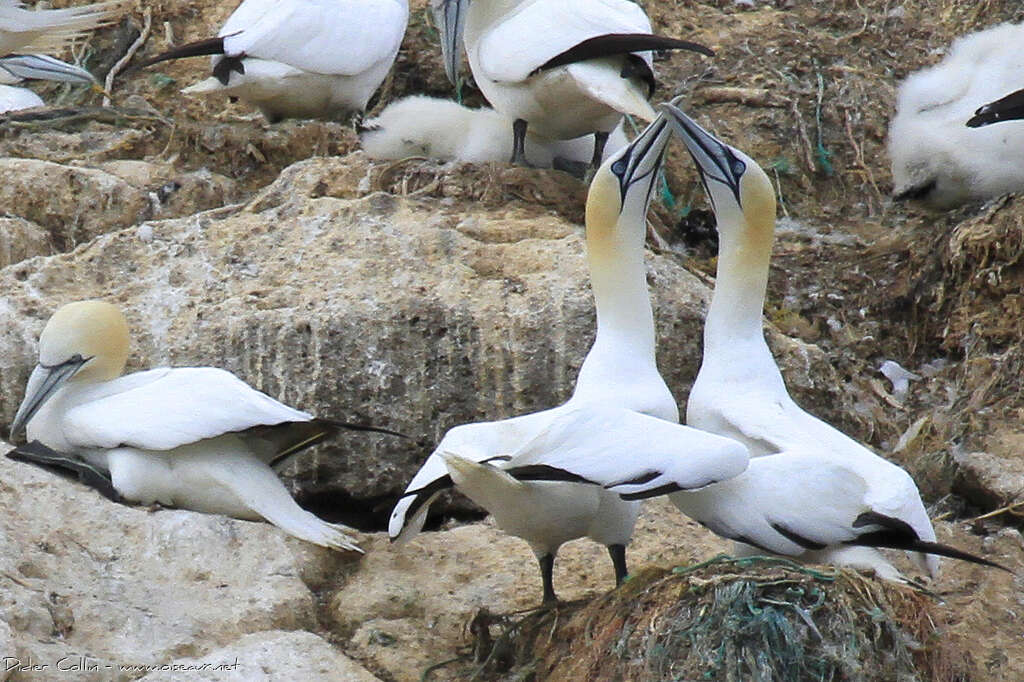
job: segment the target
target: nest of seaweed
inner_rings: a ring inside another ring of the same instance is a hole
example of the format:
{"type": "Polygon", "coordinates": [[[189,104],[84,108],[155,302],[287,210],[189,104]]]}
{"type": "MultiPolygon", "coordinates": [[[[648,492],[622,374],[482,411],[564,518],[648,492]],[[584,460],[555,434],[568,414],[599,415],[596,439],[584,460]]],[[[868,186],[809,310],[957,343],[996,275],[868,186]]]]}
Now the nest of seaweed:
{"type": "MultiPolygon", "coordinates": [[[[587,603],[572,603],[519,616],[499,617],[483,611],[476,614],[469,628],[473,642],[453,679],[554,680],[966,680],[969,655],[957,647],[956,639],[944,636],[934,597],[925,591],[864,577],[854,572],[817,570],[780,558],[759,557],[735,558],[722,555],[697,565],[672,569],[646,569],[631,577],[621,588],[587,603]]],[[[438,670],[429,670],[423,679],[431,679],[438,670]]]]}

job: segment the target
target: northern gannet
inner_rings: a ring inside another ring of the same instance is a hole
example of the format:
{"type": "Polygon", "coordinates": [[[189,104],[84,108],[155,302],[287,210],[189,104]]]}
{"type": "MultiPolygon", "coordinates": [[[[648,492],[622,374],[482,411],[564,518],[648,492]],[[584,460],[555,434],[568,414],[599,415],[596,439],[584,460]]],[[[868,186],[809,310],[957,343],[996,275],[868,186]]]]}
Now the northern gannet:
{"type": "Polygon", "coordinates": [[[674,464],[684,485],[698,487],[736,475],[747,465],[747,450],[737,442],[679,426],[677,404],[658,371],[655,360],[655,327],[647,289],[644,247],[647,208],[671,131],[663,118],[657,118],[638,138],[603,164],[592,181],[586,205],[587,255],[597,311],[597,336],[583,363],[572,398],[560,407],[499,421],[461,425],[449,430],[408,486],[392,513],[388,531],[392,539],[407,539],[421,530],[430,504],[444,490],[454,485],[492,513],[501,528],[528,541],[537,557],[543,581],[545,602],[556,600],[552,580],[553,561],[561,543],[586,536],[608,547],[618,583],[626,576],[625,547],[631,537],[639,509],[637,503],[624,501],[614,492],[585,482],[595,480],[618,485],[627,493],[637,481],[657,481],[644,470],[615,481],[619,467],[642,449],[654,460],[674,464]],[[592,454],[577,467],[580,452],[592,454]]]}
{"type": "MultiPolygon", "coordinates": [[[[689,149],[717,218],[720,242],[716,284],[705,324],[703,361],[689,397],[686,424],[743,442],[753,456],[745,472],[701,490],[676,492],[669,497],[681,511],[722,536],[737,541],[741,552],[769,552],[809,561],[871,569],[884,578],[901,580],[898,570],[876,549],[881,547],[907,550],[917,565],[935,579],[939,570],[938,554],[991,565],[995,564],[936,542],[936,537],[915,484],[908,473],[795,405],[763,337],[762,315],[775,222],[775,196],[770,180],[753,159],[711,135],[674,106],[665,105],[670,121],[689,149]]],[[[657,480],[650,495],[634,490],[631,499],[662,493],[666,481],[657,480]]],[[[630,466],[643,469],[642,452],[630,466]]]]}
{"type": "Polygon", "coordinates": [[[351,112],[361,112],[392,66],[403,38],[408,18],[408,0],[245,0],[228,19],[216,37],[197,41],[168,51],[142,63],[139,68],[163,61],[198,55],[212,55],[212,77],[184,89],[185,94],[219,93],[240,98],[256,105],[271,123],[287,118],[335,118],[351,112]]]}
{"type": "Polygon", "coordinates": [[[653,35],[649,18],[637,4],[628,0],[440,0],[445,68],[450,77],[457,74],[464,28],[464,45],[475,81],[494,109],[513,121],[513,163],[527,164],[524,146],[527,129],[551,139],[570,139],[594,133],[593,166],[600,166],[605,140],[626,113],[650,122],[657,114],[648,102],[655,85],[651,49],[689,49],[711,56],[713,51],[695,43],[653,35]]]}
{"type": "Polygon", "coordinates": [[[69,471],[111,499],[147,504],[155,503],[245,519],[264,519],[297,538],[330,548],[360,551],[342,525],[326,523],[297,505],[270,466],[344,428],[384,431],[376,428],[323,420],[289,407],[252,388],[227,371],[214,368],[161,368],[122,375],[128,355],[129,329],[119,307],[100,301],[81,301],[58,308],[44,328],[40,338],[38,366],[33,371],[11,429],[11,439],[25,427],[29,442],[8,454],[12,458],[69,471]]]}
{"type": "Polygon", "coordinates": [[[1024,119],[1024,88],[1013,92],[978,108],[966,123],[968,127],[977,128],[1004,121],[1011,121],[1024,119]]]}
{"type": "Polygon", "coordinates": [[[0,0],[0,57],[19,52],[58,52],[96,28],[112,23],[121,15],[130,10],[131,0],[114,0],[64,9],[33,11],[24,8],[21,0],[0,0]]]}
{"type": "MultiPolygon", "coordinates": [[[[490,108],[472,109],[452,101],[422,96],[410,96],[389,104],[376,118],[365,121],[360,136],[361,145],[370,157],[380,159],[401,159],[415,156],[472,163],[506,162],[512,152],[512,139],[507,135],[512,121],[490,108]]],[[[592,135],[570,140],[550,140],[529,131],[525,139],[525,149],[533,164],[545,168],[563,164],[569,167],[591,163],[594,141],[592,135]]],[[[606,157],[624,147],[628,142],[621,123],[611,134],[604,151],[606,157]]]]}
{"type": "Polygon", "coordinates": [[[1024,24],[1002,24],[995,27],[956,39],[941,63],[911,74],[899,87],[896,113],[890,124],[888,142],[893,178],[893,198],[917,200],[932,208],[943,209],[1024,189],[1024,157],[1018,151],[1024,143],[1024,126],[969,128],[964,124],[991,122],[983,112],[987,103],[993,113],[1004,105],[992,102],[1019,88],[1024,67],[1024,24]]]}
{"type": "Polygon", "coordinates": [[[86,84],[92,86],[95,91],[103,92],[102,88],[90,73],[78,67],[44,55],[10,55],[0,58],[0,113],[45,105],[42,99],[31,90],[13,86],[26,80],[47,80],[86,84]]]}

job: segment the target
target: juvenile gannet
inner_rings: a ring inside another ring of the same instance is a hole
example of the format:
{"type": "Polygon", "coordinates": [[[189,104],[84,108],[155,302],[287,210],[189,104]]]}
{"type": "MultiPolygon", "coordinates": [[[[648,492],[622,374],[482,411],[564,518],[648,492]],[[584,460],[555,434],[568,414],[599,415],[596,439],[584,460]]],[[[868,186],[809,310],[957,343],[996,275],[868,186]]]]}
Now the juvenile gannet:
{"type": "MultiPolygon", "coordinates": [[[[689,149],[717,218],[720,246],[714,292],[705,325],[703,360],[687,406],[687,425],[743,442],[753,456],[745,473],[700,490],[673,493],[669,498],[682,511],[720,535],[738,541],[741,551],[768,552],[818,562],[872,569],[883,578],[899,579],[899,573],[876,547],[905,549],[921,569],[936,578],[939,570],[938,554],[993,565],[988,561],[939,544],[914,482],[906,471],[880,457],[826,423],[805,412],[791,399],[763,336],[762,317],[776,213],[774,191],[768,177],[752,158],[712,136],[673,105],[665,106],[671,122],[689,149]]],[[[647,496],[634,490],[634,498],[647,496]]]]}
{"type": "Polygon", "coordinates": [[[890,124],[888,144],[892,167],[894,198],[919,200],[932,208],[943,209],[1024,189],[1024,155],[1017,153],[1024,145],[1024,126],[965,127],[969,120],[979,124],[987,121],[986,103],[994,112],[1003,107],[992,102],[1019,88],[1024,67],[1024,24],[1004,24],[956,39],[941,62],[910,75],[899,88],[896,113],[890,124]]]}
{"type": "Polygon", "coordinates": [[[408,18],[408,0],[245,0],[228,19],[216,37],[197,41],[168,51],[142,63],[141,67],[167,60],[200,55],[212,55],[212,77],[184,89],[185,94],[219,93],[243,99],[257,106],[271,123],[286,118],[309,118],[328,119],[364,110],[369,99],[384,79],[395,59],[404,35],[408,18]]]}
{"type": "MultiPolygon", "coordinates": [[[[376,118],[365,121],[360,136],[361,145],[370,157],[380,159],[401,159],[415,156],[472,163],[506,162],[512,152],[512,140],[507,134],[512,123],[509,119],[489,108],[471,109],[452,101],[422,96],[410,96],[389,104],[376,118]]],[[[572,168],[591,163],[594,141],[590,135],[572,140],[554,140],[542,137],[531,130],[525,137],[526,152],[534,165],[545,168],[555,166],[572,168]]],[[[604,150],[605,158],[628,144],[621,122],[612,133],[604,150]]]]}
{"type": "Polygon", "coordinates": [[[464,45],[475,81],[494,109],[513,121],[513,163],[527,164],[524,146],[528,128],[550,139],[570,139],[595,134],[593,166],[600,165],[604,142],[625,113],[650,121],[657,115],[648,102],[655,85],[651,49],[688,49],[711,56],[713,51],[695,43],[653,35],[649,18],[635,2],[624,0],[443,0],[440,8],[443,19],[442,42],[446,73],[456,75],[461,56],[459,32],[464,29],[464,45]]]}
{"type": "Polygon", "coordinates": [[[98,92],[103,92],[102,88],[90,73],[78,67],[44,55],[10,55],[5,57],[0,57],[0,113],[45,105],[42,99],[29,89],[13,86],[26,80],[47,80],[86,84],[91,86],[98,92]]]}
{"type": "Polygon", "coordinates": [[[11,439],[26,427],[29,444],[8,453],[12,458],[70,471],[112,499],[147,504],[155,503],[245,519],[265,519],[293,536],[325,547],[360,551],[342,525],[326,523],[297,505],[270,466],[344,428],[384,431],[376,428],[322,420],[287,406],[250,387],[229,372],[213,368],[162,368],[122,375],[128,355],[129,329],[119,307],[100,301],[83,301],[64,305],[50,318],[40,337],[39,363],[32,373],[11,430],[11,439]]]}
{"type": "Polygon", "coordinates": [[[131,0],[116,0],[63,9],[37,11],[25,9],[20,0],[0,0],[0,57],[17,52],[59,52],[72,42],[98,27],[112,23],[121,15],[129,11],[131,0]]]}
{"type": "Polygon", "coordinates": [[[737,475],[747,464],[746,448],[736,442],[679,426],[676,402],[659,373],[655,361],[655,328],[647,287],[644,260],[645,216],[670,131],[664,118],[657,118],[636,140],[606,161],[593,178],[586,205],[587,255],[597,312],[597,336],[582,366],[572,398],[560,407],[499,421],[467,424],[449,430],[408,486],[392,513],[388,532],[393,539],[412,537],[422,528],[429,506],[440,492],[454,485],[492,513],[501,528],[526,540],[538,558],[546,602],[553,601],[552,566],[560,544],[584,535],[608,547],[618,583],[626,576],[625,546],[631,538],[639,507],[611,491],[585,482],[598,479],[628,493],[636,482],[656,481],[645,469],[613,481],[619,466],[643,449],[653,460],[675,463],[684,486],[698,487],[737,475]],[[594,453],[581,467],[574,465],[581,451],[594,453]]]}

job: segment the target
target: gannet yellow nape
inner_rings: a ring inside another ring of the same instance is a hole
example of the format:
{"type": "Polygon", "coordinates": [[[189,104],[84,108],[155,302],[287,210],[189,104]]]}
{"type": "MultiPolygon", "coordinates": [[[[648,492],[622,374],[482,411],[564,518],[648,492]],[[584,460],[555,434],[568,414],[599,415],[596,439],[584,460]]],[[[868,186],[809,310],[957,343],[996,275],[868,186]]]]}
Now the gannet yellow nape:
{"type": "Polygon", "coordinates": [[[129,328],[122,311],[114,304],[91,300],[64,305],[53,314],[40,335],[38,366],[33,370],[11,429],[12,440],[24,428],[29,442],[7,454],[11,458],[69,472],[110,498],[143,504],[159,504],[253,520],[264,519],[297,538],[330,548],[360,551],[342,525],[326,523],[297,505],[270,466],[344,428],[395,433],[371,426],[320,419],[285,405],[252,388],[227,371],[214,368],[161,368],[122,375],[129,353],[129,328]]]}
{"type": "Polygon", "coordinates": [[[650,122],[656,115],[648,100],[655,84],[651,49],[684,49],[711,55],[713,51],[696,43],[652,34],[651,22],[640,7],[629,0],[481,0],[444,0],[439,12],[443,19],[442,51],[448,76],[457,73],[463,41],[475,82],[495,110],[513,122],[513,163],[528,164],[524,148],[526,132],[532,130],[549,139],[570,139],[591,134],[595,135],[593,166],[599,165],[603,155],[603,144],[624,113],[650,122]],[[457,34],[464,30],[464,42],[457,34]]]}
{"type": "MultiPolygon", "coordinates": [[[[512,140],[507,134],[512,124],[510,120],[489,108],[472,109],[449,100],[414,95],[392,102],[374,118],[363,122],[360,132],[361,146],[371,158],[395,160],[416,157],[473,163],[506,162],[512,152],[512,140]]],[[[544,168],[572,169],[592,161],[593,135],[571,140],[551,140],[529,131],[525,139],[525,149],[533,165],[544,168]]],[[[604,150],[605,157],[619,150],[629,142],[621,124],[612,131],[604,150]]]]}
{"type": "Polygon", "coordinates": [[[59,52],[94,29],[113,23],[130,11],[132,0],[112,0],[62,9],[30,10],[23,7],[21,0],[0,0],[0,56],[21,52],[59,52]]]}
{"type": "Polygon", "coordinates": [[[440,493],[453,485],[489,511],[503,530],[527,540],[538,559],[546,602],[556,600],[551,571],[560,545],[585,536],[608,547],[617,583],[626,577],[625,547],[631,539],[639,504],[620,498],[640,482],[659,483],[651,468],[631,468],[635,455],[641,451],[675,473],[674,485],[699,487],[732,477],[744,469],[748,458],[746,447],[732,440],[679,426],[677,405],[656,366],[654,320],[647,287],[644,251],[646,212],[671,132],[664,118],[657,118],[635,140],[605,161],[591,183],[586,209],[587,255],[597,312],[597,336],[581,367],[574,394],[563,406],[498,421],[466,424],[450,429],[414,477],[392,512],[388,532],[393,540],[408,540],[421,530],[430,506],[440,493]]]}
{"type": "Polygon", "coordinates": [[[221,94],[240,98],[257,106],[271,123],[290,118],[334,119],[353,112],[362,112],[394,63],[405,32],[408,16],[408,0],[244,0],[228,19],[216,37],[203,39],[172,49],[142,62],[139,68],[165,61],[200,55],[212,55],[212,77],[184,89],[185,94],[221,94]]]}
{"type": "Polygon", "coordinates": [[[1024,189],[1024,156],[1006,152],[1024,145],[1024,125],[992,126],[987,124],[1013,119],[1021,100],[1006,96],[1021,87],[1021,66],[1024,62],[1024,24],[1001,24],[991,28],[963,36],[954,41],[940,62],[909,75],[898,88],[896,112],[889,125],[888,145],[893,177],[893,200],[914,200],[929,208],[942,210],[1024,189]]]}
{"type": "Polygon", "coordinates": [[[715,287],[705,324],[703,360],[687,404],[687,424],[743,442],[754,456],[745,473],[699,490],[673,493],[669,498],[682,511],[720,535],[740,543],[743,550],[776,553],[808,561],[869,568],[886,579],[903,579],[878,548],[904,549],[921,570],[934,578],[939,574],[938,554],[992,566],[996,563],[938,543],[915,482],[908,473],[802,409],[791,399],[763,336],[762,317],[775,219],[774,189],[766,174],[752,158],[713,136],[671,103],[663,108],[691,155],[716,214],[721,243],[715,287]]]}

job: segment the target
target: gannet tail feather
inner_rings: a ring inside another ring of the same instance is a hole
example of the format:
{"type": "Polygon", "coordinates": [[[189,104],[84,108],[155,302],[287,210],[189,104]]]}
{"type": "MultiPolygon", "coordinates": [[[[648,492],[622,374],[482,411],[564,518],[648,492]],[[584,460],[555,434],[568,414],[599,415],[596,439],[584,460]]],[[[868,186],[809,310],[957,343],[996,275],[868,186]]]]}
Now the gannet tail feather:
{"type": "Polygon", "coordinates": [[[109,500],[122,503],[123,499],[113,486],[110,476],[107,472],[73,455],[61,453],[50,448],[37,441],[32,442],[19,446],[7,453],[7,457],[13,460],[33,464],[62,475],[72,474],[81,482],[95,489],[109,500]]]}
{"type": "Polygon", "coordinates": [[[990,103],[984,105],[976,110],[973,117],[966,122],[967,127],[976,128],[1003,121],[1020,119],[1024,118],[1024,89],[1012,93],[990,103]]]}
{"type": "Polygon", "coordinates": [[[698,52],[707,56],[714,56],[714,51],[697,43],[651,34],[617,33],[597,36],[583,41],[550,59],[535,70],[534,73],[590,59],[653,50],[681,49],[698,52]]]}
{"type": "Polygon", "coordinates": [[[196,56],[224,54],[224,36],[214,37],[196,41],[171,49],[156,56],[143,61],[136,68],[144,68],[160,62],[196,56]]]}

